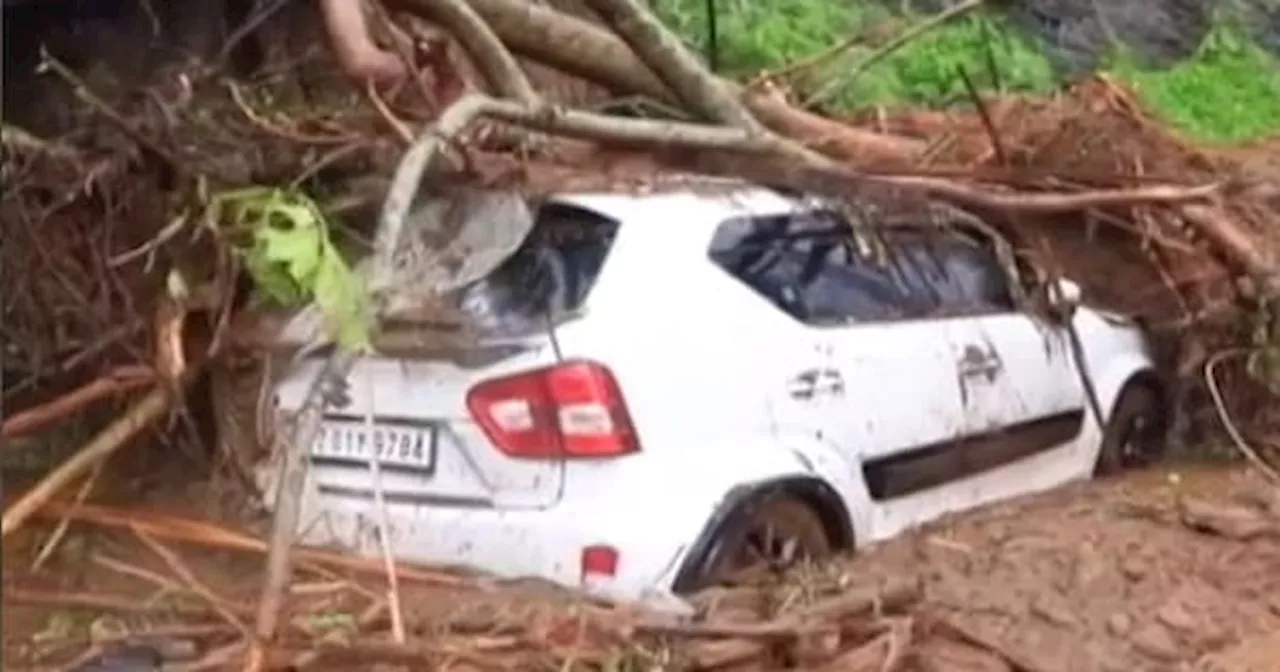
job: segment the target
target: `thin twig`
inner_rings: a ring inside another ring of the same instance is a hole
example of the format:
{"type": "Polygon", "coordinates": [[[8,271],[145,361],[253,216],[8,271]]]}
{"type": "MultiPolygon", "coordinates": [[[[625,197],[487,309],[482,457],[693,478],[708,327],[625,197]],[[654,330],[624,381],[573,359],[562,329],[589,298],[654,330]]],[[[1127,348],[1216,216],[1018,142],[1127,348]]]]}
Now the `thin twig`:
{"type": "Polygon", "coordinates": [[[298,189],[307,180],[313,177],[322,170],[368,146],[367,142],[363,140],[354,140],[350,143],[332,149],[305,168],[290,183],[290,189],[298,189]]]}
{"type": "Polygon", "coordinates": [[[94,92],[83,79],[62,62],[42,47],[41,52],[41,63],[38,69],[51,71],[72,87],[75,96],[110,121],[128,136],[143,152],[160,161],[177,176],[185,173],[182,164],[166,149],[136,129],[123,115],[94,92]]]}
{"type": "Polygon", "coordinates": [[[242,620],[228,607],[227,603],[201,582],[179,557],[171,550],[139,528],[134,528],[133,533],[175,573],[186,585],[189,590],[204,600],[210,608],[245,637],[250,637],[251,633],[242,620]]]}
{"type": "Polygon", "coordinates": [[[292,0],[271,0],[265,4],[255,3],[257,10],[245,19],[243,23],[239,26],[228,36],[219,52],[218,61],[226,63],[237,46],[242,41],[258,29],[268,20],[287,5],[292,0]]]}
{"type": "Polygon", "coordinates": [[[989,137],[998,163],[1001,167],[1006,168],[1010,166],[1009,157],[999,134],[994,120],[989,109],[963,65],[957,69],[957,74],[965,88],[978,113],[980,120],[989,137]]]}
{"type": "MultiPolygon", "coordinates": [[[[174,218],[152,238],[140,245],[123,253],[114,256],[109,260],[109,265],[114,268],[124,265],[141,256],[147,255],[149,259],[153,258],[154,251],[181,232],[189,221],[185,213],[174,218]]],[[[150,260],[147,267],[151,265],[150,260]]]]}
{"type": "Polygon", "coordinates": [[[918,37],[952,20],[977,9],[983,4],[983,0],[964,0],[966,1],[951,7],[923,21],[914,25],[854,66],[834,77],[820,89],[805,100],[801,106],[807,108],[823,102],[832,94],[851,82],[865,71],[882,61],[918,37]]]}
{"type": "Polygon", "coordinates": [[[90,561],[94,564],[125,576],[133,577],[147,582],[155,586],[162,592],[175,593],[184,592],[184,588],[170,579],[150,570],[140,567],[103,555],[95,553],[90,557],[90,561]]]}
{"type": "Polygon", "coordinates": [[[8,439],[24,435],[38,430],[51,423],[59,421],[105,398],[120,395],[142,388],[154,382],[154,372],[148,367],[134,365],[118,368],[70,392],[42,405],[14,413],[0,424],[0,437],[8,439]]]}
{"type": "Polygon", "coordinates": [[[365,94],[378,112],[400,139],[405,146],[411,145],[414,137],[412,132],[404,122],[395,116],[378,93],[374,84],[370,82],[366,86],[365,94]]]}
{"type": "Polygon", "coordinates": [[[856,32],[837,43],[825,48],[818,52],[796,60],[776,69],[764,72],[752,79],[748,86],[750,88],[768,81],[775,81],[792,76],[799,72],[820,67],[844,54],[851,49],[876,37],[884,31],[884,26],[880,24],[856,32]]]}
{"type": "Polygon", "coordinates": [[[324,135],[315,135],[281,127],[268,120],[255,111],[247,102],[238,85],[233,82],[227,81],[226,86],[233,101],[248,120],[265,132],[298,142],[311,144],[328,145],[344,145],[363,139],[351,133],[324,135]]]}
{"type": "Polygon", "coordinates": [[[209,616],[207,608],[194,608],[177,605],[149,605],[137,600],[135,596],[82,592],[71,593],[60,590],[48,590],[10,586],[3,588],[3,600],[6,607],[13,604],[50,605],[68,608],[121,613],[165,613],[191,617],[205,617],[209,616]]]}
{"type": "Polygon", "coordinates": [[[71,482],[117,450],[141,429],[160,418],[170,408],[171,396],[165,388],[158,386],[118,419],[103,430],[75,454],[48,474],[33,488],[25,493],[5,511],[0,526],[0,538],[6,538],[22,526],[31,515],[71,482]]]}
{"type": "MultiPolygon", "coordinates": [[[[39,551],[31,566],[32,572],[38,572],[53,553],[69,528],[71,520],[70,516],[63,516],[54,530],[39,551]]],[[[73,510],[83,504],[91,492],[103,470],[105,464],[105,460],[94,465],[93,469],[76,494],[71,505],[73,510]]]]}
{"type": "MultiPolygon", "coordinates": [[[[387,602],[391,617],[393,640],[400,644],[405,644],[406,635],[402,612],[398,577],[392,548],[390,519],[384,494],[380,451],[374,447],[369,462],[374,491],[374,504],[377,510],[380,545],[388,584],[387,602]]],[[[374,427],[374,393],[375,385],[371,371],[366,371],[366,387],[368,402],[364,420],[367,431],[372,435],[374,427]]]]}
{"type": "MultiPolygon", "coordinates": [[[[130,530],[140,528],[154,537],[212,548],[227,549],[260,554],[268,552],[268,543],[260,539],[220,525],[192,519],[92,504],[86,504],[73,511],[68,505],[52,500],[44,509],[38,511],[36,515],[50,520],[66,514],[74,521],[81,521],[109,528],[130,530]]],[[[380,561],[318,548],[299,547],[293,550],[299,562],[328,565],[367,575],[382,575],[384,570],[380,561]]],[[[482,588],[481,584],[472,577],[398,563],[398,574],[405,580],[432,586],[482,588]]]]}
{"type": "Polygon", "coordinates": [[[1280,474],[1269,464],[1260,455],[1247,441],[1231,417],[1220,389],[1216,374],[1216,368],[1225,360],[1252,355],[1255,351],[1247,349],[1230,349],[1215,354],[1207,359],[1203,369],[1204,377],[1218,416],[1237,450],[1251,463],[1273,484],[1280,485],[1280,474]]]}

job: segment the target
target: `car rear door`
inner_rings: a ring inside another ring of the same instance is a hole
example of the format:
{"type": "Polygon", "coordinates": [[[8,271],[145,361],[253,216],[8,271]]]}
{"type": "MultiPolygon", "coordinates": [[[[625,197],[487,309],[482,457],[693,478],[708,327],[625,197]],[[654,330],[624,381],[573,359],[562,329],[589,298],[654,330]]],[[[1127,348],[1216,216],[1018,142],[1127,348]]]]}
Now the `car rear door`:
{"type": "MultiPolygon", "coordinates": [[[[767,342],[768,357],[751,365],[765,396],[773,432],[785,444],[796,436],[817,437],[819,441],[831,442],[843,409],[847,388],[842,373],[833,367],[830,354],[831,344],[826,330],[812,326],[802,292],[807,268],[821,261],[822,251],[815,248],[811,228],[832,226],[804,213],[770,211],[762,214],[732,218],[719,224],[710,246],[709,256],[717,266],[790,318],[754,324],[752,337],[767,342]]],[[[752,311],[760,309],[755,300],[749,304],[752,311]]]]}
{"type": "MultiPolygon", "coordinates": [[[[405,352],[364,358],[352,370],[342,402],[327,409],[319,439],[311,449],[313,479],[322,496],[367,498],[372,495],[371,459],[377,454],[387,501],[424,505],[520,509],[552,506],[561,496],[564,460],[514,458],[502,452],[488,438],[468,409],[468,393],[479,383],[556,364],[558,359],[554,332],[558,325],[576,318],[604,267],[619,224],[588,211],[565,205],[548,205],[539,210],[534,227],[520,248],[495,271],[450,297],[437,323],[415,325],[415,345],[405,352]]],[[[286,411],[297,408],[322,363],[315,358],[299,364],[277,388],[278,405],[286,411]]]]}
{"type": "MultiPolygon", "coordinates": [[[[822,275],[807,285],[805,292],[823,305],[821,319],[825,323],[831,366],[846,382],[847,391],[837,418],[840,445],[851,455],[873,502],[889,502],[944,483],[951,477],[946,464],[937,464],[938,455],[945,455],[964,432],[965,418],[947,333],[932,317],[935,299],[905,278],[895,262],[897,238],[892,229],[859,239],[857,235],[830,259],[822,275]]],[[[843,231],[854,230],[841,219],[843,231]]]]}

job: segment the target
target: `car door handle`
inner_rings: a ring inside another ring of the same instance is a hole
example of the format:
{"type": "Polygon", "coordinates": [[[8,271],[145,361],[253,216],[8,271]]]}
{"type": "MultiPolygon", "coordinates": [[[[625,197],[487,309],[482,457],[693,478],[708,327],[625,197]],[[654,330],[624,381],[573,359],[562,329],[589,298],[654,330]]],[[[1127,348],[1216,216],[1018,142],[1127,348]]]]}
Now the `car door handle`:
{"type": "Polygon", "coordinates": [[[809,400],[821,393],[836,395],[842,394],[844,390],[843,378],[839,372],[833,369],[812,369],[802,372],[787,382],[787,392],[792,398],[800,400],[809,400]]]}
{"type": "Polygon", "coordinates": [[[958,360],[957,365],[958,374],[963,377],[981,377],[993,380],[1003,369],[1003,364],[993,348],[986,352],[976,345],[971,344],[965,346],[963,356],[958,360]]]}

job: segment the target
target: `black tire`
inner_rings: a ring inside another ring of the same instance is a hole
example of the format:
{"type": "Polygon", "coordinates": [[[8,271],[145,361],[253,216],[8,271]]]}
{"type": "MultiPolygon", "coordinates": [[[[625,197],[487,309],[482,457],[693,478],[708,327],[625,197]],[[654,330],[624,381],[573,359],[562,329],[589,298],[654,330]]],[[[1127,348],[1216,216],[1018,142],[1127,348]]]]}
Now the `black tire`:
{"type": "Polygon", "coordinates": [[[1105,428],[1101,446],[1094,469],[1095,477],[1111,476],[1127,470],[1149,465],[1161,457],[1164,451],[1166,413],[1159,394],[1152,386],[1136,382],[1128,384],[1122,391],[1105,428]]]}
{"type": "Polygon", "coordinates": [[[717,556],[700,584],[711,585],[746,579],[762,571],[784,571],[802,562],[820,559],[832,553],[833,545],[821,517],[809,504],[798,498],[784,494],[774,494],[747,504],[738,512],[733,523],[726,528],[717,544],[717,556]]]}

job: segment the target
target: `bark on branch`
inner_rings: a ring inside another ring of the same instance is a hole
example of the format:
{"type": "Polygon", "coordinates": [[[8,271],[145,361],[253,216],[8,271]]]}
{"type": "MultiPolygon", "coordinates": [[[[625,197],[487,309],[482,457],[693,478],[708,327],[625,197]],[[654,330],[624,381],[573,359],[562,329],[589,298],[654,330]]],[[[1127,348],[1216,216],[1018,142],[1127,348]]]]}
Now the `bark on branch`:
{"type": "Polygon", "coordinates": [[[502,96],[530,105],[535,105],[540,98],[515,59],[483,18],[464,0],[431,0],[437,22],[456,38],[491,86],[502,96]]]}
{"type": "Polygon", "coordinates": [[[44,477],[36,487],[25,493],[5,511],[0,526],[0,537],[7,537],[22,526],[37,510],[48,502],[60,491],[121,447],[140,430],[162,417],[170,407],[172,396],[167,388],[158,385],[127,412],[104,429],[74,455],[44,477]]]}
{"type": "MultiPolygon", "coordinates": [[[[618,93],[638,94],[677,105],[681,99],[633,53],[627,42],[591,23],[544,6],[517,0],[468,0],[469,4],[509,49],[520,55],[605,86],[618,93]]],[[[848,126],[790,106],[779,96],[744,88],[728,80],[716,79],[766,127],[838,159],[857,161],[862,164],[901,166],[910,164],[925,147],[920,141],[880,134],[848,126]]],[[[433,21],[443,21],[433,0],[395,0],[398,7],[433,21]]]]}
{"type": "Polygon", "coordinates": [[[706,120],[757,132],[763,131],[755,119],[725,85],[700,63],[692,53],[644,7],[635,0],[586,0],[586,4],[611,26],[639,59],[671,87],[682,103],[706,120]]]}
{"type": "Polygon", "coordinates": [[[139,366],[122,367],[43,405],[16,413],[5,419],[0,428],[0,438],[9,439],[27,434],[66,417],[102,399],[136,390],[151,384],[155,379],[155,374],[150,368],[139,366]]]}

